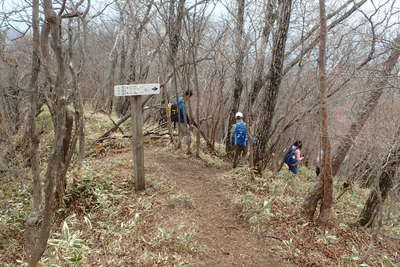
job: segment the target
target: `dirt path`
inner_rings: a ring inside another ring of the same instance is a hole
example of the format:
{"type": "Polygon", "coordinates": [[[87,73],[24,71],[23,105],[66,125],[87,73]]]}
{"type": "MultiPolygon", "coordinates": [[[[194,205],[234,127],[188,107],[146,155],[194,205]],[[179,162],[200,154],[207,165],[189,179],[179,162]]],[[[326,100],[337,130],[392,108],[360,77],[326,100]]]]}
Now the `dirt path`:
{"type": "Polygon", "coordinates": [[[176,183],[179,189],[183,191],[194,202],[194,208],[175,211],[171,209],[171,214],[165,214],[174,223],[182,223],[182,220],[189,224],[192,222],[198,226],[199,230],[197,236],[202,244],[206,246],[206,251],[203,257],[190,265],[193,266],[287,266],[284,264],[280,264],[278,260],[267,254],[264,249],[265,245],[254,236],[246,223],[240,221],[232,206],[226,196],[227,188],[219,178],[226,170],[223,170],[210,167],[206,167],[203,163],[184,158],[178,159],[172,157],[165,153],[160,153],[148,149],[145,154],[146,160],[155,160],[165,171],[165,175],[176,183]]]}

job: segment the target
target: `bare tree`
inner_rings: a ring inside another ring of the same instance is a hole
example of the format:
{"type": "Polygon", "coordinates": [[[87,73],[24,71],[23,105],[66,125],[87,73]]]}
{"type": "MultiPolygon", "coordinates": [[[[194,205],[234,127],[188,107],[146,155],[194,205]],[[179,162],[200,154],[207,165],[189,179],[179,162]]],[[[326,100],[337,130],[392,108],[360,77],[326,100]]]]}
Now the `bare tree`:
{"type": "MultiPolygon", "coordinates": [[[[319,35],[315,36],[308,44],[306,42],[313,37],[313,35],[319,28],[319,24],[317,24],[314,26],[297,41],[285,55],[285,57],[288,57],[295,52],[298,47],[302,47],[300,52],[297,56],[286,63],[283,72],[283,76],[293,69],[296,65],[300,63],[307,54],[318,45],[319,41],[319,35]]],[[[367,2],[367,0],[363,0],[356,2],[353,0],[349,0],[326,17],[329,19],[333,18],[337,15],[342,11],[346,9],[349,5],[353,4],[353,6],[347,11],[331,22],[327,26],[327,30],[329,31],[333,29],[339,25],[348,18],[362,6],[367,2]]],[[[252,102],[254,106],[254,101],[257,97],[261,89],[270,78],[271,72],[268,72],[262,80],[258,80],[258,84],[255,88],[253,84],[253,89],[250,95],[250,105],[252,102]]],[[[271,6],[272,2],[271,2],[268,9],[268,19],[272,27],[277,15],[269,12],[273,12],[273,6],[271,6]]]]}
{"type": "MultiPolygon", "coordinates": [[[[400,36],[397,36],[392,45],[391,54],[387,60],[383,64],[383,70],[379,72],[379,74],[373,84],[374,89],[369,92],[367,99],[363,107],[358,112],[356,118],[352,124],[348,133],[344,137],[338,147],[332,162],[332,174],[334,177],[337,173],[348,152],[369,118],[375,109],[382,95],[389,76],[397,62],[400,56],[400,36]]],[[[312,218],[317,207],[319,201],[323,196],[323,184],[322,180],[317,180],[316,184],[313,187],[308,194],[303,204],[304,213],[307,217],[312,218]]]]}
{"type": "MultiPolygon", "coordinates": [[[[186,72],[187,87],[189,88],[190,84],[191,73],[194,73],[193,82],[196,96],[195,111],[196,115],[194,117],[193,110],[193,105],[189,106],[189,116],[191,123],[197,127],[196,134],[196,157],[200,157],[200,145],[201,129],[202,123],[200,111],[200,100],[202,95],[200,88],[199,67],[197,62],[197,58],[199,54],[199,50],[204,34],[208,21],[208,16],[206,12],[208,7],[207,3],[202,7],[198,7],[198,1],[196,0],[194,6],[193,12],[191,15],[188,11],[185,21],[184,19],[185,30],[187,35],[188,41],[188,45],[187,50],[189,55],[187,56],[193,65],[192,69],[190,64],[188,64],[185,72],[186,72]]],[[[192,102],[188,103],[192,105],[192,102]]]]}
{"type": "Polygon", "coordinates": [[[237,0],[237,7],[235,39],[235,54],[236,52],[235,61],[234,86],[233,91],[233,98],[231,106],[229,115],[229,119],[228,130],[226,134],[226,140],[225,144],[227,153],[231,153],[232,149],[232,145],[229,137],[230,135],[230,126],[234,124],[235,120],[235,115],[239,108],[241,95],[243,90],[243,68],[245,53],[244,30],[245,0],[237,0]]]}
{"type": "MultiPolygon", "coordinates": [[[[168,46],[168,50],[167,63],[169,68],[172,68],[173,71],[172,76],[172,89],[174,90],[175,98],[178,99],[179,92],[178,92],[177,69],[177,62],[178,50],[180,45],[181,39],[182,26],[185,14],[185,0],[179,0],[178,3],[174,0],[169,3],[167,23],[168,46]]],[[[179,126],[178,131],[180,137],[177,144],[177,148],[180,148],[182,146],[181,142],[183,134],[179,126]]],[[[190,152],[191,139],[189,137],[188,142],[188,152],[190,152]]],[[[179,109],[181,105],[178,105],[178,115],[181,111],[179,109]]],[[[164,86],[164,90],[167,90],[166,86],[164,86]]]]}
{"type": "Polygon", "coordinates": [[[87,38],[87,32],[88,22],[87,18],[91,5],[91,1],[87,0],[87,6],[82,14],[78,11],[84,1],[80,1],[76,4],[72,3],[71,15],[77,15],[78,17],[77,21],[78,27],[76,35],[74,37],[72,26],[72,19],[69,21],[68,30],[69,43],[68,48],[69,64],[68,64],[72,79],[73,89],[73,103],[75,111],[75,134],[71,143],[74,148],[77,141],[79,145],[77,164],[79,172],[83,162],[85,151],[85,133],[84,110],[80,82],[83,73],[85,68],[86,62],[87,38]],[[78,42],[79,60],[78,68],[74,64],[74,45],[78,42]]]}
{"type": "MultiPolygon", "coordinates": [[[[129,43],[129,49],[124,49],[120,52],[126,52],[127,55],[121,54],[122,59],[121,62],[122,69],[120,69],[121,74],[119,78],[126,77],[126,81],[119,80],[120,83],[132,83],[145,80],[148,74],[147,68],[143,66],[142,58],[139,52],[142,48],[141,46],[143,39],[143,34],[147,25],[149,22],[152,15],[151,11],[154,4],[154,0],[150,0],[142,4],[131,1],[127,1],[120,12],[125,12],[129,22],[131,23],[131,30],[127,30],[128,33],[132,32],[132,34],[127,37],[120,37],[130,41],[129,43]],[[125,56],[127,61],[127,70],[123,69],[125,66],[125,56]]],[[[121,116],[125,115],[128,111],[130,106],[129,98],[123,97],[119,97],[116,106],[116,112],[121,116]]],[[[113,62],[116,59],[112,59],[112,64],[117,64],[113,62]]],[[[124,28],[121,32],[125,32],[124,28]]],[[[128,28],[128,25],[124,26],[128,28]]],[[[122,41],[121,43],[126,44],[122,41]]]]}
{"type": "MultiPolygon", "coordinates": [[[[71,138],[73,122],[72,112],[67,109],[67,98],[65,92],[65,52],[62,46],[62,22],[63,14],[66,9],[66,0],[62,3],[57,14],[51,0],[44,0],[43,3],[45,19],[41,33],[40,41],[43,67],[45,71],[50,88],[50,93],[48,99],[48,104],[50,108],[53,119],[55,135],[51,153],[49,157],[45,178],[45,186],[43,204],[39,193],[41,186],[38,170],[38,162],[34,155],[31,155],[35,161],[32,169],[34,180],[34,193],[33,198],[34,208],[40,210],[33,210],[32,214],[27,221],[27,250],[29,261],[29,266],[36,266],[46,248],[52,225],[55,213],[55,209],[62,200],[66,184],[66,174],[71,161],[72,155],[75,149],[71,145],[71,138]],[[50,70],[50,55],[48,47],[49,41],[57,64],[57,70],[55,74],[50,70]]],[[[34,49],[32,56],[33,61],[32,66],[33,70],[31,80],[32,91],[31,102],[31,108],[30,117],[34,116],[35,108],[38,93],[37,84],[37,79],[39,71],[39,60],[38,56],[39,46],[39,33],[38,29],[39,15],[39,1],[34,1],[32,13],[33,25],[35,24],[33,44],[34,49]]],[[[32,153],[37,152],[38,141],[34,122],[31,122],[30,131],[32,135],[32,153]]]]}
{"type": "Polygon", "coordinates": [[[262,29],[260,41],[260,47],[257,53],[257,56],[255,64],[255,75],[254,79],[252,83],[251,90],[249,94],[249,99],[246,110],[250,116],[252,113],[252,109],[255,102],[257,96],[259,92],[264,85],[266,79],[264,70],[265,66],[265,62],[267,54],[267,48],[270,34],[273,29],[273,26],[276,19],[276,0],[268,0],[268,1],[264,9],[265,11],[264,25],[262,29]]]}
{"type": "MultiPolygon", "coordinates": [[[[32,204],[31,213],[27,220],[27,226],[32,225],[37,221],[42,209],[42,182],[40,178],[39,153],[39,139],[36,127],[36,122],[35,117],[37,113],[37,106],[39,94],[38,79],[40,68],[40,50],[39,7],[39,0],[32,0],[32,31],[33,35],[32,42],[32,68],[30,84],[31,93],[30,100],[30,106],[28,131],[28,135],[31,139],[30,145],[31,167],[33,181],[32,204]]],[[[27,241],[27,248],[33,251],[34,247],[33,233],[33,229],[28,230],[27,241]]],[[[33,255],[31,255],[32,259],[33,255]]]]}
{"type": "Polygon", "coordinates": [[[274,36],[272,58],[270,68],[270,72],[268,84],[265,88],[265,93],[261,103],[262,115],[260,115],[260,123],[256,129],[256,136],[257,142],[254,154],[254,165],[259,172],[266,168],[266,164],[265,155],[268,149],[267,146],[268,140],[270,136],[271,123],[273,119],[277,99],[282,78],[284,55],[290,20],[292,3],[292,0],[283,0],[280,4],[280,12],[277,23],[278,25],[274,36]]]}
{"type": "Polygon", "coordinates": [[[330,218],[332,203],[332,180],[331,157],[331,147],[329,138],[328,123],[327,98],[326,67],[326,52],[327,34],[326,21],[325,0],[319,0],[320,10],[320,38],[319,59],[318,63],[319,67],[319,76],[320,98],[320,105],[321,129],[321,139],[323,158],[323,166],[324,166],[322,175],[324,187],[323,192],[323,200],[319,217],[319,222],[325,226],[330,218]]]}
{"type": "Polygon", "coordinates": [[[391,54],[388,59],[384,62],[383,66],[383,70],[377,76],[376,81],[374,81],[374,86],[376,89],[371,91],[367,99],[363,108],[359,111],[355,120],[352,124],[349,131],[343,138],[339,146],[336,151],[332,164],[332,171],[334,176],[336,175],[349,150],[364,126],[370,116],[375,109],[384,91],[385,86],[388,82],[388,78],[395,66],[400,56],[400,35],[394,39],[391,50],[391,54]]]}
{"type": "MultiPolygon", "coordinates": [[[[106,100],[106,110],[110,113],[112,112],[114,105],[113,97],[113,93],[115,81],[115,77],[116,69],[118,61],[118,47],[120,40],[122,37],[122,32],[118,32],[115,39],[113,46],[107,58],[108,58],[109,62],[108,71],[108,75],[105,83],[104,94],[103,98],[99,100],[101,101],[100,102],[104,101],[104,97],[106,100]]],[[[124,78],[123,80],[121,75],[120,77],[121,77],[119,81],[120,85],[124,83],[124,78]]],[[[100,104],[102,103],[98,103],[96,109],[99,109],[100,104]]],[[[124,70],[121,69],[120,72],[124,74],[124,70]]]]}

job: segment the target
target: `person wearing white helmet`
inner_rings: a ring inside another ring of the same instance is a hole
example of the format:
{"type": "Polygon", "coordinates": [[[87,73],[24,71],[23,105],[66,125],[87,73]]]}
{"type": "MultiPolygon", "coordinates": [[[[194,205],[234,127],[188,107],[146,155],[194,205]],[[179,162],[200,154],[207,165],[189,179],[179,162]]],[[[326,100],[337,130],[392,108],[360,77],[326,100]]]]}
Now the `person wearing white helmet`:
{"type": "Polygon", "coordinates": [[[243,120],[244,117],[242,112],[238,112],[235,114],[236,122],[233,126],[232,125],[230,139],[232,144],[234,148],[234,153],[233,168],[236,168],[238,163],[239,157],[239,156],[244,155],[242,156],[246,155],[247,151],[248,138],[247,137],[247,128],[246,124],[243,120]]]}

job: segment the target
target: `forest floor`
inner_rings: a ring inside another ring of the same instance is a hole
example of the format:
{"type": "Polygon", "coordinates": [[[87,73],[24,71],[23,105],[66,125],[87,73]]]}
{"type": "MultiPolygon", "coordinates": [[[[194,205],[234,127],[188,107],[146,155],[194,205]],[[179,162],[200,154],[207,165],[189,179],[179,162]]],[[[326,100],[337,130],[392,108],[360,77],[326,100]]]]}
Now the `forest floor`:
{"type": "MultiPolygon", "coordinates": [[[[58,210],[56,223],[41,261],[41,266],[308,266],[400,266],[400,228],[398,222],[390,222],[380,229],[377,238],[373,238],[374,231],[356,226],[355,222],[369,191],[356,186],[336,202],[334,209],[334,228],[324,231],[299,215],[302,201],[315,176],[312,171],[302,168],[297,176],[291,176],[285,168],[276,176],[267,170],[262,177],[255,175],[246,164],[232,170],[230,163],[218,156],[201,151],[200,158],[174,150],[167,139],[147,136],[145,140],[145,158],[146,190],[135,194],[132,167],[132,152],[129,139],[115,136],[94,147],[90,147],[88,156],[85,160],[81,173],[71,170],[68,175],[69,181],[65,197],[65,205],[58,210]]],[[[29,211],[31,188],[30,183],[22,179],[1,180],[0,195],[0,266],[23,266],[24,258],[23,236],[25,219],[29,211]]],[[[88,130],[97,136],[107,128],[102,121],[93,120],[88,130]]],[[[340,182],[335,187],[335,196],[340,192],[340,182]]],[[[92,136],[88,136],[88,143],[94,140],[92,136]]]]}

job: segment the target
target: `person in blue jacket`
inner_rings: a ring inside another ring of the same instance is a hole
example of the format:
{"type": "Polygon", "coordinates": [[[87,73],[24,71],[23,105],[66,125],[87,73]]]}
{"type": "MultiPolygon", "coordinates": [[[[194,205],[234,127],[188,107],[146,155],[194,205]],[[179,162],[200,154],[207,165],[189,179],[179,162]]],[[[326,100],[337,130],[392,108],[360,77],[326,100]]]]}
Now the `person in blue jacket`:
{"type": "Polygon", "coordinates": [[[247,153],[248,138],[247,135],[247,128],[246,124],[243,120],[243,113],[239,112],[235,113],[236,122],[232,127],[230,133],[230,138],[231,142],[233,145],[234,149],[234,153],[233,168],[236,168],[238,164],[239,158],[241,156],[245,156],[247,153]]]}
{"type": "Polygon", "coordinates": [[[177,105],[178,103],[179,117],[178,124],[180,135],[181,144],[186,144],[187,146],[187,153],[190,153],[191,139],[191,128],[189,116],[188,104],[193,94],[191,90],[187,90],[184,95],[183,97],[178,98],[177,105]]]}

